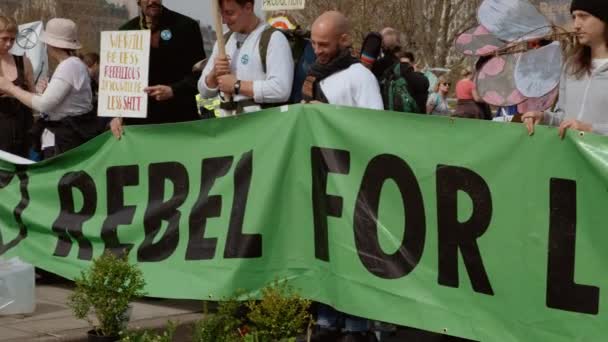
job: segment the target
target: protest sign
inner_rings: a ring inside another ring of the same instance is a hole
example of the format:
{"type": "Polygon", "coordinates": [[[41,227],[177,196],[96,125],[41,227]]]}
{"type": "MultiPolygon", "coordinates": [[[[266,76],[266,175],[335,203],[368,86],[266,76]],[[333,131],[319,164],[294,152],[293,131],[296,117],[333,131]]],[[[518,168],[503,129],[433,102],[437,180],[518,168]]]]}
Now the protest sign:
{"type": "Polygon", "coordinates": [[[98,115],[104,117],[146,118],[147,114],[148,97],[144,90],[148,85],[149,60],[150,48],[150,31],[145,29],[140,31],[109,31],[101,33],[100,72],[99,86],[98,115]]]}
{"type": "Polygon", "coordinates": [[[264,11],[271,11],[292,10],[300,10],[305,8],[305,0],[263,0],[262,6],[264,11]]]}
{"type": "Polygon", "coordinates": [[[19,25],[18,32],[14,45],[10,52],[15,55],[25,55],[32,62],[34,81],[36,84],[40,80],[46,80],[48,76],[48,57],[45,44],[39,39],[43,30],[43,24],[40,20],[35,22],[19,25]]]}

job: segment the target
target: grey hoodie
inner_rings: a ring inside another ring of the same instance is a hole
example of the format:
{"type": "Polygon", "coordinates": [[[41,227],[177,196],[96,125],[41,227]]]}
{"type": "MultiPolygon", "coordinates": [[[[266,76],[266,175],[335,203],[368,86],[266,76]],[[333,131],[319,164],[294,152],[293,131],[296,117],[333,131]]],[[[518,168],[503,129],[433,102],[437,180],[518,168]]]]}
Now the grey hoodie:
{"type": "Polygon", "coordinates": [[[560,82],[560,89],[558,103],[554,112],[545,112],[545,118],[544,123],[549,125],[558,126],[566,119],[575,119],[583,122],[592,124],[592,129],[595,134],[608,135],[608,63],[604,63],[601,67],[593,71],[590,75],[577,79],[572,76],[568,75],[564,72],[560,82]]]}

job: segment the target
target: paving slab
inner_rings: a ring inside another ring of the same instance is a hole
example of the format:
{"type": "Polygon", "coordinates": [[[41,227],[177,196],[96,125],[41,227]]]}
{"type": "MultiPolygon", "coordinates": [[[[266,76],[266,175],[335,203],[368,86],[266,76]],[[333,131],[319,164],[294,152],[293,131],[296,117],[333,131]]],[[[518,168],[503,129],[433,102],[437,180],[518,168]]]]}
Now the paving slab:
{"type": "MultiPolygon", "coordinates": [[[[0,316],[0,342],[37,341],[43,342],[58,341],[70,342],[79,341],[86,341],[86,332],[92,328],[87,321],[76,319],[67,304],[68,298],[73,290],[73,284],[63,284],[41,285],[36,287],[36,309],[34,313],[26,315],[0,316]]],[[[202,317],[201,313],[203,309],[202,301],[188,300],[150,299],[137,300],[133,305],[129,327],[133,328],[156,329],[164,328],[168,320],[176,321],[180,325],[186,327],[185,330],[191,329],[192,324],[202,317]]]]}

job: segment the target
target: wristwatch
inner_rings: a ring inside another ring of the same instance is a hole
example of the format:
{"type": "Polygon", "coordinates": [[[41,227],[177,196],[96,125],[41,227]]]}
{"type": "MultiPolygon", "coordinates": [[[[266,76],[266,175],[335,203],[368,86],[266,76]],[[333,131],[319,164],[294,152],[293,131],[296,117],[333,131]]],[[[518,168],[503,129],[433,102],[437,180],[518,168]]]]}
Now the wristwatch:
{"type": "Polygon", "coordinates": [[[234,93],[235,95],[239,95],[241,86],[241,81],[239,80],[237,80],[234,86],[234,93]]]}

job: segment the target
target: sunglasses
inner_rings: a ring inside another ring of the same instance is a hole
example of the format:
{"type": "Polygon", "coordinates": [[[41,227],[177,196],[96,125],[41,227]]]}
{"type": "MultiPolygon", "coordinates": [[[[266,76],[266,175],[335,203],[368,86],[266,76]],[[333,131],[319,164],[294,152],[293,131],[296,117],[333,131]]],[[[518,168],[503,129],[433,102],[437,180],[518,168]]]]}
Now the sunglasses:
{"type": "Polygon", "coordinates": [[[439,85],[444,85],[451,86],[451,84],[449,83],[442,83],[439,85]]]}

